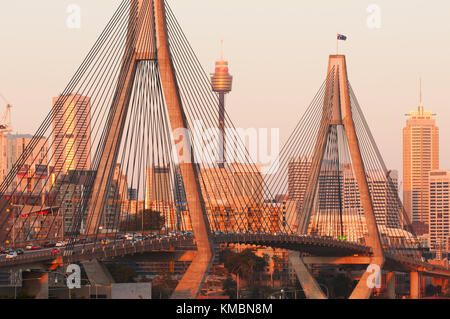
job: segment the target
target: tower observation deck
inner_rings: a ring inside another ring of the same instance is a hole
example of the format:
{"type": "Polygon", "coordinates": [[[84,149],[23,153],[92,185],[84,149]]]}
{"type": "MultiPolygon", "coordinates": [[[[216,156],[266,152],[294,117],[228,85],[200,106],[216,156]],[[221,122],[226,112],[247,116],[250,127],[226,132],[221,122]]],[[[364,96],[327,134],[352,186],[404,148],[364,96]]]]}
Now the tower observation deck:
{"type": "Polygon", "coordinates": [[[232,88],[232,83],[233,77],[229,73],[228,62],[223,60],[223,40],[221,43],[221,55],[220,60],[216,62],[215,73],[211,74],[211,78],[212,90],[218,94],[219,98],[219,120],[218,127],[221,134],[219,145],[219,154],[220,158],[219,163],[222,168],[225,162],[225,138],[226,140],[225,131],[225,95],[231,92],[232,88]]]}

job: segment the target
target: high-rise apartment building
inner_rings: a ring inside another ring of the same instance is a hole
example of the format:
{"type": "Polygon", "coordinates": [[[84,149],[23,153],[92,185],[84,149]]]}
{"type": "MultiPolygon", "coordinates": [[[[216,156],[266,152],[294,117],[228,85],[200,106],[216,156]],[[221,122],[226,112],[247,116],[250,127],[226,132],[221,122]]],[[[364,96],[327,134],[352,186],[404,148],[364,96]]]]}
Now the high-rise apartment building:
{"type": "Polygon", "coordinates": [[[200,172],[201,180],[201,190],[204,195],[206,204],[214,206],[228,206],[240,208],[251,206],[261,206],[264,201],[264,190],[263,177],[260,168],[250,164],[236,163],[229,163],[225,168],[202,168],[200,172]]]}
{"type": "Polygon", "coordinates": [[[71,170],[89,170],[91,163],[90,157],[91,139],[91,131],[90,98],[85,96],[71,94],[71,95],[56,97],[53,100],[53,106],[55,114],[52,125],[52,160],[55,174],[65,174],[71,170]]]}
{"type": "Polygon", "coordinates": [[[386,173],[381,170],[368,170],[367,175],[369,190],[372,196],[373,206],[375,216],[378,226],[382,225],[390,228],[397,229],[401,228],[400,213],[400,209],[401,209],[398,192],[398,172],[395,170],[387,171],[386,173]]]}
{"type": "Polygon", "coordinates": [[[264,213],[263,205],[264,203],[264,190],[263,177],[259,167],[253,165],[241,163],[229,163],[223,167],[218,167],[201,168],[200,173],[200,184],[205,203],[206,208],[211,220],[215,221],[210,226],[213,231],[234,228],[236,231],[251,228],[252,220],[259,218],[259,215],[264,213]]]}
{"type": "Polygon", "coordinates": [[[288,165],[288,201],[298,201],[302,202],[305,194],[311,166],[311,158],[307,156],[303,156],[305,157],[291,159],[288,165]]]}
{"type": "Polygon", "coordinates": [[[146,169],[145,201],[145,209],[160,212],[164,217],[166,229],[176,229],[179,222],[177,218],[174,200],[174,190],[173,185],[174,179],[169,166],[151,166],[146,169]]]}
{"type": "Polygon", "coordinates": [[[89,192],[94,179],[95,173],[94,171],[70,171],[65,174],[59,174],[58,177],[53,186],[52,193],[56,194],[55,202],[51,204],[59,207],[59,212],[60,216],[63,220],[63,227],[65,235],[79,234],[83,232],[87,218],[85,206],[87,204],[84,195],[89,192]]]}
{"type": "Polygon", "coordinates": [[[447,253],[450,249],[448,246],[450,235],[450,171],[446,170],[434,170],[429,172],[429,192],[430,196],[429,207],[430,214],[429,215],[429,233],[430,249],[436,253],[438,259],[442,258],[443,253],[447,253]]]}
{"type": "Polygon", "coordinates": [[[2,182],[6,177],[8,173],[7,160],[7,135],[1,131],[0,132],[0,182],[2,182]]]}
{"type": "MultiPolygon", "coordinates": [[[[77,171],[70,171],[65,174],[60,174],[53,187],[53,191],[56,195],[54,204],[60,208],[59,213],[63,220],[64,234],[76,234],[83,233],[86,226],[87,218],[87,211],[86,206],[88,203],[85,198],[85,194],[90,191],[95,177],[95,171],[79,170],[77,171]]],[[[120,219],[135,212],[130,207],[132,201],[128,201],[128,196],[127,178],[121,169],[121,164],[115,164],[114,172],[109,189],[108,195],[99,224],[99,233],[105,233],[117,231],[120,225],[120,219]]]]}
{"type": "Polygon", "coordinates": [[[439,130],[434,119],[432,111],[424,111],[421,99],[420,100],[418,111],[411,111],[405,127],[403,129],[403,197],[405,209],[412,222],[418,222],[428,224],[429,216],[429,171],[439,169],[439,130]]]}
{"type": "MultiPolygon", "coordinates": [[[[37,194],[50,189],[50,184],[45,182],[49,172],[48,163],[49,152],[48,151],[48,140],[43,137],[38,139],[36,145],[31,152],[13,180],[9,187],[8,192],[16,193],[37,194]]],[[[1,163],[2,171],[2,177],[5,178],[8,174],[33,138],[32,135],[11,134],[4,137],[3,143],[5,148],[1,163]]]]}
{"type": "Polygon", "coordinates": [[[173,199],[172,192],[170,176],[170,170],[168,166],[152,166],[147,168],[146,173],[146,179],[145,202],[146,209],[149,209],[157,203],[173,203],[173,199]]]}
{"type": "Polygon", "coordinates": [[[264,189],[263,176],[261,172],[261,168],[250,164],[236,163],[232,163],[228,166],[230,167],[233,180],[232,179],[233,191],[233,197],[239,201],[239,206],[249,206],[253,205],[260,206],[264,203],[264,189]]]}

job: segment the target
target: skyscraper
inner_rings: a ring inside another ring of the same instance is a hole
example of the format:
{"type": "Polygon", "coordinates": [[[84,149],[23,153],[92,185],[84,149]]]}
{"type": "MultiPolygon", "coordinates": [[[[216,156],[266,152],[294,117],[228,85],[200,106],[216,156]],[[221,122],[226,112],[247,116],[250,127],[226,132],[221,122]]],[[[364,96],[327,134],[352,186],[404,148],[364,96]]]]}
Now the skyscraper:
{"type": "Polygon", "coordinates": [[[436,124],[431,111],[424,111],[421,95],[418,110],[409,112],[409,117],[403,130],[403,198],[406,211],[412,222],[418,222],[428,224],[429,214],[429,171],[439,169],[439,130],[436,124]]]}
{"type": "Polygon", "coordinates": [[[61,96],[53,99],[54,109],[55,113],[52,125],[53,129],[52,134],[52,161],[55,174],[65,174],[71,170],[89,170],[91,164],[89,150],[90,152],[91,134],[90,107],[90,98],[84,96],[71,94],[66,96],[61,96]]]}
{"type": "Polygon", "coordinates": [[[146,182],[145,199],[145,203],[146,209],[150,209],[157,203],[162,204],[173,203],[172,191],[170,179],[170,171],[168,166],[152,166],[147,168],[146,173],[146,182]]]}
{"type": "MultiPolygon", "coordinates": [[[[10,192],[18,193],[39,194],[45,186],[48,189],[51,185],[45,183],[45,179],[48,175],[48,141],[44,136],[36,140],[36,147],[32,150],[30,155],[26,160],[24,164],[20,169],[17,175],[11,183],[8,190],[10,192]]],[[[4,158],[7,162],[1,165],[6,168],[6,174],[8,174],[33,138],[33,135],[28,135],[10,134],[5,137],[6,150],[4,154],[4,158]]]]}
{"type": "MultiPolygon", "coordinates": [[[[318,183],[319,190],[317,199],[318,205],[311,218],[310,231],[325,236],[332,236],[336,238],[341,235],[352,241],[360,241],[364,236],[367,230],[364,224],[365,219],[358,186],[352,167],[350,163],[342,163],[333,170],[322,170],[320,173],[318,183]]],[[[367,182],[371,196],[373,205],[373,209],[378,227],[382,227],[393,232],[401,227],[398,213],[400,208],[398,203],[398,175],[396,170],[385,172],[379,169],[367,169],[366,174],[367,182]]],[[[332,167],[328,163],[327,168],[332,167]]]]}
{"type": "Polygon", "coordinates": [[[311,157],[306,156],[302,158],[292,158],[288,165],[288,200],[293,201],[298,201],[302,202],[305,194],[309,176],[311,165],[311,157]]]}
{"type": "Polygon", "coordinates": [[[450,171],[442,170],[434,170],[429,173],[430,210],[429,221],[429,233],[430,249],[436,252],[438,260],[442,258],[442,254],[449,251],[448,242],[450,235],[450,171]]]}

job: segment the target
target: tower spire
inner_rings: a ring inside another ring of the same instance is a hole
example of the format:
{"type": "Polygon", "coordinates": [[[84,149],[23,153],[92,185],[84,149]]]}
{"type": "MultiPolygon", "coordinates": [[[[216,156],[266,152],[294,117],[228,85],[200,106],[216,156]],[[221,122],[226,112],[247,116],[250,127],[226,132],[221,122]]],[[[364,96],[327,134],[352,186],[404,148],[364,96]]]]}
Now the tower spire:
{"type": "Polygon", "coordinates": [[[212,90],[218,94],[219,98],[219,120],[218,127],[220,131],[222,136],[219,147],[219,154],[220,159],[219,163],[220,167],[223,167],[225,160],[225,140],[226,142],[225,133],[225,95],[231,92],[232,88],[232,77],[229,73],[228,62],[223,60],[223,40],[221,40],[220,61],[217,61],[215,67],[215,73],[211,74],[211,78],[212,90]]]}

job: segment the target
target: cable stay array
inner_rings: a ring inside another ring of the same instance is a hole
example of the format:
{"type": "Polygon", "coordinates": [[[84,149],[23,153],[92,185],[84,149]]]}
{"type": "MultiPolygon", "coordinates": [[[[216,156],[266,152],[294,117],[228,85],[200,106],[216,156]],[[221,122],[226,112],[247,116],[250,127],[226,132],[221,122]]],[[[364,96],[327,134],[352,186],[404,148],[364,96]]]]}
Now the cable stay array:
{"type": "Polygon", "coordinates": [[[229,152],[225,166],[220,156],[221,131],[217,129],[219,109],[218,96],[212,91],[209,79],[169,6],[165,1],[164,10],[171,62],[175,71],[178,96],[182,106],[183,128],[173,128],[158,57],[157,28],[153,1],[124,0],[119,7],[77,71],[60,96],[54,99],[52,108],[0,187],[0,241],[20,246],[29,242],[40,243],[65,240],[72,244],[97,242],[104,238],[119,240],[128,232],[152,234],[192,233],[191,204],[188,199],[187,184],[183,175],[183,163],[193,161],[197,185],[201,189],[200,199],[210,232],[286,232],[285,228],[279,219],[275,218],[276,210],[266,203],[266,194],[260,188],[263,178],[238,135],[229,116],[225,115],[225,125],[230,136],[227,140],[229,152]]]}

